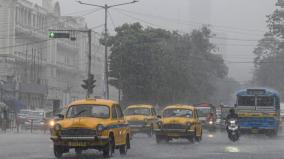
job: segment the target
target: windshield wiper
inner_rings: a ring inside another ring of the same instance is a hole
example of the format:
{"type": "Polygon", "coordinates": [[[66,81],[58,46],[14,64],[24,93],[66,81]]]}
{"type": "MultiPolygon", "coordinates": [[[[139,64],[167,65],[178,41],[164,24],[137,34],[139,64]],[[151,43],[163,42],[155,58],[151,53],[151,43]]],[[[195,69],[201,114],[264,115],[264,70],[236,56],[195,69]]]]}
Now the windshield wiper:
{"type": "Polygon", "coordinates": [[[88,111],[85,109],[81,111],[74,115],[73,118],[78,116],[84,112],[88,111]]]}

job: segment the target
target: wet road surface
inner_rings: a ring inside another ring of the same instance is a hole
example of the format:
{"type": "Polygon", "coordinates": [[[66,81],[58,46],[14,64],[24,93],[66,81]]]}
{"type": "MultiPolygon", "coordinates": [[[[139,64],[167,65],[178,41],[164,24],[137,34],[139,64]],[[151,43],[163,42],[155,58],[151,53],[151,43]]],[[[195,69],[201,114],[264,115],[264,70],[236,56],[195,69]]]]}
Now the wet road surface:
{"type": "MultiPolygon", "coordinates": [[[[163,144],[156,144],[155,137],[149,138],[145,135],[139,134],[133,138],[131,148],[126,156],[120,156],[117,149],[113,159],[175,159],[220,159],[284,159],[284,133],[279,133],[278,137],[268,137],[264,135],[243,135],[238,142],[234,143],[229,140],[226,133],[218,131],[214,133],[205,132],[203,135],[203,140],[199,143],[191,143],[186,140],[176,140],[163,144]]],[[[14,133],[5,133],[7,134],[0,133],[0,159],[53,159],[55,158],[52,151],[52,143],[49,139],[49,135],[38,132],[32,134],[28,133],[22,133],[18,134],[14,133]]],[[[62,159],[78,159],[76,158],[87,159],[102,158],[102,155],[99,151],[93,150],[84,151],[81,157],[77,157],[72,149],[71,152],[63,155],[62,159]]]]}

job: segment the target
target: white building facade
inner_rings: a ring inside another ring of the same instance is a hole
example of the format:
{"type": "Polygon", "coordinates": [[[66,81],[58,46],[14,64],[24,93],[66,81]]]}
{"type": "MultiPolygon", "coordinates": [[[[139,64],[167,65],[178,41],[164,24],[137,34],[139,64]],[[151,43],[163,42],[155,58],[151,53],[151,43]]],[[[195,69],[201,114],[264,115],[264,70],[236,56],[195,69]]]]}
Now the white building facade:
{"type": "MultiPolygon", "coordinates": [[[[71,32],[72,36],[76,37],[76,40],[72,41],[69,39],[48,39],[48,33],[49,29],[58,29],[62,30],[67,29],[86,29],[86,23],[83,17],[60,16],[60,6],[58,2],[54,0],[42,0],[42,6],[25,0],[0,0],[1,4],[0,11],[0,80],[2,80],[1,89],[1,99],[13,97],[20,101],[28,108],[51,108],[54,102],[62,106],[67,104],[71,101],[80,98],[84,98],[87,93],[81,88],[82,80],[86,78],[88,43],[87,35],[83,33],[71,32]]],[[[97,64],[94,70],[98,72],[104,67],[97,64]]],[[[101,96],[100,92],[95,92],[96,95],[101,96]]],[[[101,76],[99,72],[96,76],[101,76]]],[[[101,85],[98,81],[97,86],[101,85]]],[[[102,77],[96,77],[99,79],[102,77]]]]}

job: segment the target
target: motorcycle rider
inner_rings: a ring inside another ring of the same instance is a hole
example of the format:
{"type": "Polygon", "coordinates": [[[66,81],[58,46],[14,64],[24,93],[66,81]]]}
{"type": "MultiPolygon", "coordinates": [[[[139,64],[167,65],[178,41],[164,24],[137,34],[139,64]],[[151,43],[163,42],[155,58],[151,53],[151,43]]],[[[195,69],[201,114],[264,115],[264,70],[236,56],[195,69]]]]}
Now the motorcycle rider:
{"type": "Polygon", "coordinates": [[[236,114],[234,109],[233,108],[229,110],[229,113],[226,118],[226,123],[231,119],[236,119],[238,122],[238,115],[236,114]]]}
{"type": "Polygon", "coordinates": [[[226,118],[226,129],[228,133],[228,125],[230,120],[232,119],[236,120],[237,124],[239,119],[239,118],[237,114],[236,114],[234,109],[233,108],[229,110],[229,113],[226,118]]]}

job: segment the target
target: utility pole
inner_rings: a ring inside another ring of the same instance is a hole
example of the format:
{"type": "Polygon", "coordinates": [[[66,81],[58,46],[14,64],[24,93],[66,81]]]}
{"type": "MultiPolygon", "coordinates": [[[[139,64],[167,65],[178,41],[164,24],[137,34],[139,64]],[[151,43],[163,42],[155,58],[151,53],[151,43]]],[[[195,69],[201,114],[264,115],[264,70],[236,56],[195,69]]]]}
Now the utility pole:
{"type": "Polygon", "coordinates": [[[108,19],[107,15],[108,9],[119,6],[131,4],[138,2],[137,0],[133,0],[132,2],[128,2],[119,4],[111,5],[106,4],[104,5],[100,5],[85,3],[81,1],[76,1],[80,4],[92,6],[103,8],[105,12],[105,26],[104,37],[105,53],[105,62],[104,66],[105,86],[105,98],[108,99],[109,99],[109,90],[108,73],[108,34],[107,19],[108,19]]]}

